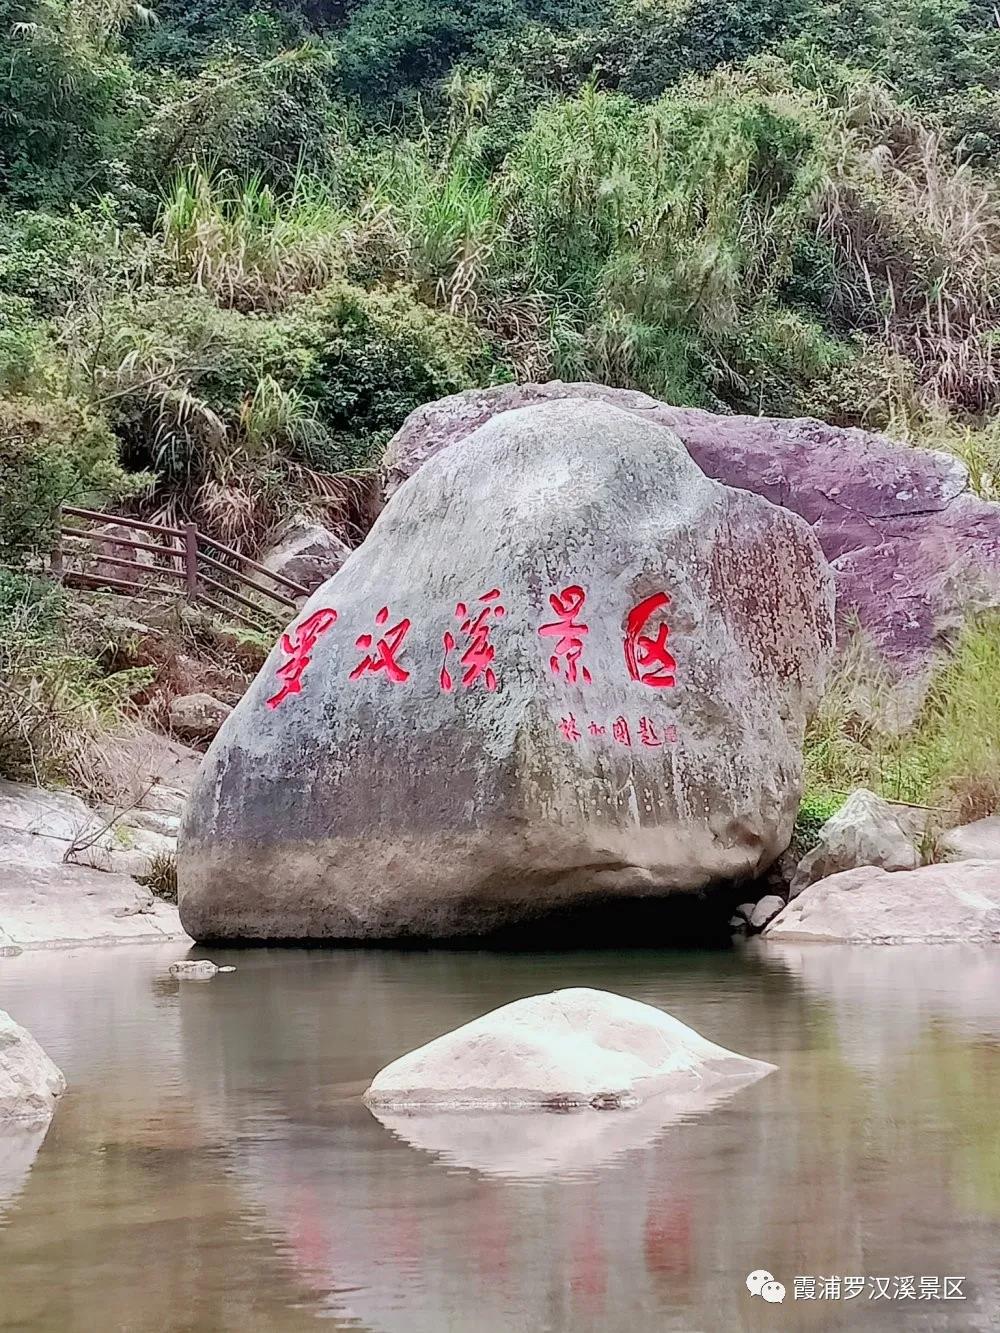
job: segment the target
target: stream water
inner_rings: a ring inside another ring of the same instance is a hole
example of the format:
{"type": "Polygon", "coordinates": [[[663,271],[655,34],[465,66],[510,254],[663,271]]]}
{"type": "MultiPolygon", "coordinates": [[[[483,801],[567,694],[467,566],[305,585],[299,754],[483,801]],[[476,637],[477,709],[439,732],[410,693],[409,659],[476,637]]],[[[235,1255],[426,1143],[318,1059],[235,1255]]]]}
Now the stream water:
{"type": "Polygon", "coordinates": [[[1000,1325],[1000,951],[949,947],[875,948],[810,945],[681,954],[655,951],[528,954],[288,950],[212,951],[239,970],[206,983],[175,983],[166,971],[181,947],[30,953],[0,961],[0,1005],[33,1032],[68,1076],[70,1086],[46,1135],[0,1135],[0,1329],[31,1333],[250,1333],[332,1327],[395,1333],[530,1333],[838,1329],[987,1330],[1000,1325]],[[414,1116],[385,1127],[361,1105],[360,1091],[390,1058],[518,996],[583,983],[661,1006],[714,1041],[779,1065],[779,1071],[695,1116],[670,1123],[658,1109],[456,1121],[414,1116]],[[787,1287],[781,1305],[747,1293],[745,1276],[764,1268],[787,1287]],[[962,1277],[965,1299],[942,1299],[945,1277],[962,1277]],[[819,1280],[840,1278],[840,1298],[819,1280]]]}

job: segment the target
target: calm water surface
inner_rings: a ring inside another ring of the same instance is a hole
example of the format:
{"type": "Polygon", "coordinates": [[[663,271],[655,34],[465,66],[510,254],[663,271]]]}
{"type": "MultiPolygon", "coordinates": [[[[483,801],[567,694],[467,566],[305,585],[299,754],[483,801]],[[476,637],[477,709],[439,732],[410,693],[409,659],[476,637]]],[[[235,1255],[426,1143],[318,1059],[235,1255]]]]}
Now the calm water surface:
{"type": "Polygon", "coordinates": [[[815,945],[706,955],[657,952],[523,955],[291,951],[212,952],[239,970],[208,983],[173,983],[166,968],[185,951],[177,947],[38,953],[0,960],[0,1005],[35,1033],[67,1075],[70,1087],[46,1136],[0,1136],[0,1329],[44,1333],[290,1331],[324,1327],[406,1333],[684,1330],[845,1329],[986,1330],[1000,1325],[1000,952],[958,948],[849,948],[815,945]],[[397,1055],[497,1005],[527,994],[578,984],[607,988],[664,1008],[711,1039],[778,1065],[780,1071],[696,1116],[671,1122],[657,1109],[571,1116],[409,1118],[383,1126],[358,1099],[372,1073],[397,1055]],[[791,1300],[794,1275],[965,1275],[968,1301],[791,1300]],[[789,1287],[783,1306],[748,1296],[744,1276],[765,1267],[789,1287]]]}

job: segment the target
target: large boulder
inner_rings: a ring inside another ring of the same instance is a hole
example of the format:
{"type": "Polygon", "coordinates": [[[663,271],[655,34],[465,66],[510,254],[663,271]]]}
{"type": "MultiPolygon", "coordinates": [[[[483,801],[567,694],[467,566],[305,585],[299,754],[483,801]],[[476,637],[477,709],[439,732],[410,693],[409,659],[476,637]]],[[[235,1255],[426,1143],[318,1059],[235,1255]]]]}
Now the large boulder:
{"type": "Polygon", "coordinates": [[[464,439],[499,414],[531,404],[568,398],[608,403],[675,431],[704,472],[728,485],[746,488],[799,514],[811,524],[835,570],[842,639],[859,624],[899,675],[924,676],[937,648],[949,645],[969,614],[1000,607],[1000,506],[978,499],[970,490],[967,468],[953,456],[900,445],[879,434],[830,426],[816,420],[716,415],[699,409],[673,407],[640,393],[593,384],[555,383],[512,385],[463,392],[416,409],[390,443],[383,464],[389,494],[438,452],[464,439]]]}
{"type": "MultiPolygon", "coordinates": [[[[263,556],[261,562],[266,569],[300,585],[310,593],[337,572],[351,553],[351,549],[338,534],[303,515],[295,515],[282,529],[274,543],[263,556]]],[[[277,585],[281,591],[286,591],[281,585],[277,585]]]]}
{"type": "Polygon", "coordinates": [[[0,1134],[8,1122],[35,1124],[46,1121],[52,1116],[56,1099],[66,1090],[65,1078],[35,1039],[6,1013],[0,1010],[0,1134]]]}
{"type": "Polygon", "coordinates": [[[916,809],[892,804],[867,789],[862,788],[854,791],[844,804],[820,829],[816,845],[799,862],[790,886],[790,895],[795,896],[815,882],[843,871],[863,866],[877,866],[889,871],[914,869],[921,864],[920,844],[926,819],[916,809]]]}
{"type": "Polygon", "coordinates": [[[880,944],[953,941],[1000,944],[1000,861],[966,861],[962,863],[931,865],[912,870],[892,873],[877,867],[863,867],[837,874],[812,885],[791,901],[764,931],[764,940],[831,940],[880,944]]]}
{"type": "Polygon", "coordinates": [[[394,499],[341,572],[310,599],[210,748],[182,826],[179,859],[180,908],[186,928],[200,938],[374,938],[474,934],[596,899],[700,889],[713,881],[755,875],[788,845],[800,789],[804,720],[818,698],[832,643],[832,581],[808,525],[747,491],[728,489],[706,478],[671,432],[605,405],[569,402],[508,414],[429,463],[394,499]]]}
{"type": "Polygon", "coordinates": [[[616,1109],[633,1107],[655,1096],[691,1098],[691,1093],[713,1095],[719,1087],[755,1081],[776,1068],[717,1046],[660,1009],[614,994],[586,988],[573,988],[517,1000],[466,1024],[397,1059],[376,1075],[363,1098],[371,1109],[433,1108],[437,1110],[573,1108],[616,1109]]]}

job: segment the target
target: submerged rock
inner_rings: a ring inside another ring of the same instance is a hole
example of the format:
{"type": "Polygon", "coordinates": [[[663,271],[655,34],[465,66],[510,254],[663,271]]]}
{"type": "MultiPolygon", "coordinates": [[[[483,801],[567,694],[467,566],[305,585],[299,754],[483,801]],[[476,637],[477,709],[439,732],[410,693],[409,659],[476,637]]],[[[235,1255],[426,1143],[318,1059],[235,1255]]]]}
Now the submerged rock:
{"type": "Polygon", "coordinates": [[[730,486],[745,488],[800,515],[811,524],[836,573],[838,618],[847,641],[857,623],[899,674],[925,678],[936,651],[949,644],[968,617],[1000,606],[1000,505],[980,499],[971,491],[967,467],[951,455],[902,445],[880,434],[831,426],[817,420],[716,415],[700,409],[674,407],[638,392],[594,384],[553,382],[545,384],[506,385],[465,391],[415,409],[387,447],[383,465],[388,494],[435,456],[471,436],[486,422],[527,405],[569,399],[608,403],[675,431],[704,473],[730,486]]]}
{"type": "Polygon", "coordinates": [[[891,873],[876,867],[863,867],[837,874],[811,885],[789,903],[764,931],[764,939],[784,940],[807,939],[889,944],[916,942],[960,941],[979,943],[1000,943],[1000,861],[968,861],[935,865],[891,873]]]}
{"type": "Polygon", "coordinates": [[[739,1055],[713,1044],[663,1011],[621,996],[586,988],[574,988],[517,1000],[436,1039],[390,1064],[375,1077],[363,1098],[370,1108],[509,1109],[629,1108],[657,1096],[689,1097],[753,1081],[773,1071],[774,1066],[739,1055]]]}
{"type": "Polygon", "coordinates": [[[221,973],[230,973],[236,970],[233,966],[220,967],[210,960],[185,960],[172,964],[168,969],[170,974],[178,979],[199,980],[208,980],[221,973]]]}
{"type": "Polygon", "coordinates": [[[871,791],[862,788],[854,791],[844,804],[820,829],[816,846],[802,858],[797,867],[790,888],[791,897],[801,893],[808,885],[843,871],[865,866],[876,866],[888,871],[909,870],[918,867],[922,860],[919,847],[925,817],[911,809],[891,804],[871,791]]]}
{"type": "Polygon", "coordinates": [[[17,1024],[7,1013],[0,1011],[0,1134],[8,1121],[34,1125],[48,1120],[54,1111],[56,1099],[67,1089],[64,1076],[31,1034],[17,1024]]]}
{"type": "Polygon", "coordinates": [[[376,938],[476,934],[598,900],[698,890],[715,880],[755,876],[787,846],[801,789],[801,744],[805,720],[820,692],[832,645],[832,584],[815,539],[803,521],[744,490],[727,489],[703,476],[672,432],[603,404],[566,402],[508,414],[433,460],[397,495],[343,569],[312,597],[216,739],[199,776],[182,829],[178,860],[181,921],[196,938],[376,938]]]}

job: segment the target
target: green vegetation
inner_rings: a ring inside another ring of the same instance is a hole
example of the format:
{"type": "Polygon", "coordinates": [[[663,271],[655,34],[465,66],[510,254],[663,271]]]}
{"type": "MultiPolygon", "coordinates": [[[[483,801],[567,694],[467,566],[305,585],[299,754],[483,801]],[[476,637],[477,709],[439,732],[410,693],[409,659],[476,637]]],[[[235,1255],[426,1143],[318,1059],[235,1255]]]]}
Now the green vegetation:
{"type": "Polygon", "coordinates": [[[176,904],[178,900],[177,867],[176,857],[170,853],[158,853],[151,858],[149,873],[139,878],[139,882],[148,887],[155,897],[169,903],[176,904]]]}
{"type": "Polygon", "coordinates": [[[862,785],[894,800],[927,806],[939,826],[976,820],[1000,808],[1000,713],[995,702],[1000,695],[1000,617],[992,614],[965,628],[953,659],[938,671],[914,719],[910,702],[912,688],[894,686],[860,648],[845,660],[811,725],[806,746],[807,783],[810,795],[806,808],[830,814],[852,789],[862,785]]]}
{"type": "Polygon", "coordinates": [[[40,784],[64,781],[81,790],[98,791],[102,752],[108,742],[108,733],[121,727],[130,712],[131,700],[152,681],[153,671],[139,666],[117,668],[112,659],[112,646],[99,624],[87,624],[73,618],[62,591],[43,581],[0,569],[0,751],[0,775],[40,784]]]}
{"type": "Polygon", "coordinates": [[[657,7],[640,0],[494,0],[441,7],[418,0],[256,8],[164,0],[153,10],[118,0],[0,0],[10,57],[0,73],[7,128],[0,152],[0,434],[21,491],[0,515],[0,548],[24,542],[23,531],[56,499],[130,496],[253,548],[284,509],[330,490],[329,477],[369,466],[408,410],[433,395],[512,377],[588,377],[715,409],[816,414],[941,442],[967,456],[984,491],[996,485],[1000,222],[994,149],[1000,142],[999,30],[992,14],[962,3],[829,6],[817,0],[712,7],[695,0],[657,7]]]}
{"type": "MultiPolygon", "coordinates": [[[[325,4],[272,0],[248,8],[231,0],[0,0],[0,107],[0,565],[34,587],[59,502],[129,504],[141,515],[187,520],[252,554],[292,508],[340,516],[346,477],[365,472],[411,408],[448,392],[514,378],[590,378],[717,410],[819,415],[837,424],[865,424],[962,454],[984,496],[1000,489],[1000,30],[994,10],[970,0],[731,1],[567,0],[333,0],[325,4]]],[[[903,759],[898,741],[830,704],[809,749],[816,801],[857,780],[923,800],[960,781],[969,757],[996,764],[943,732],[973,738],[967,692],[975,693],[972,639],[928,703],[903,759]]]]}

